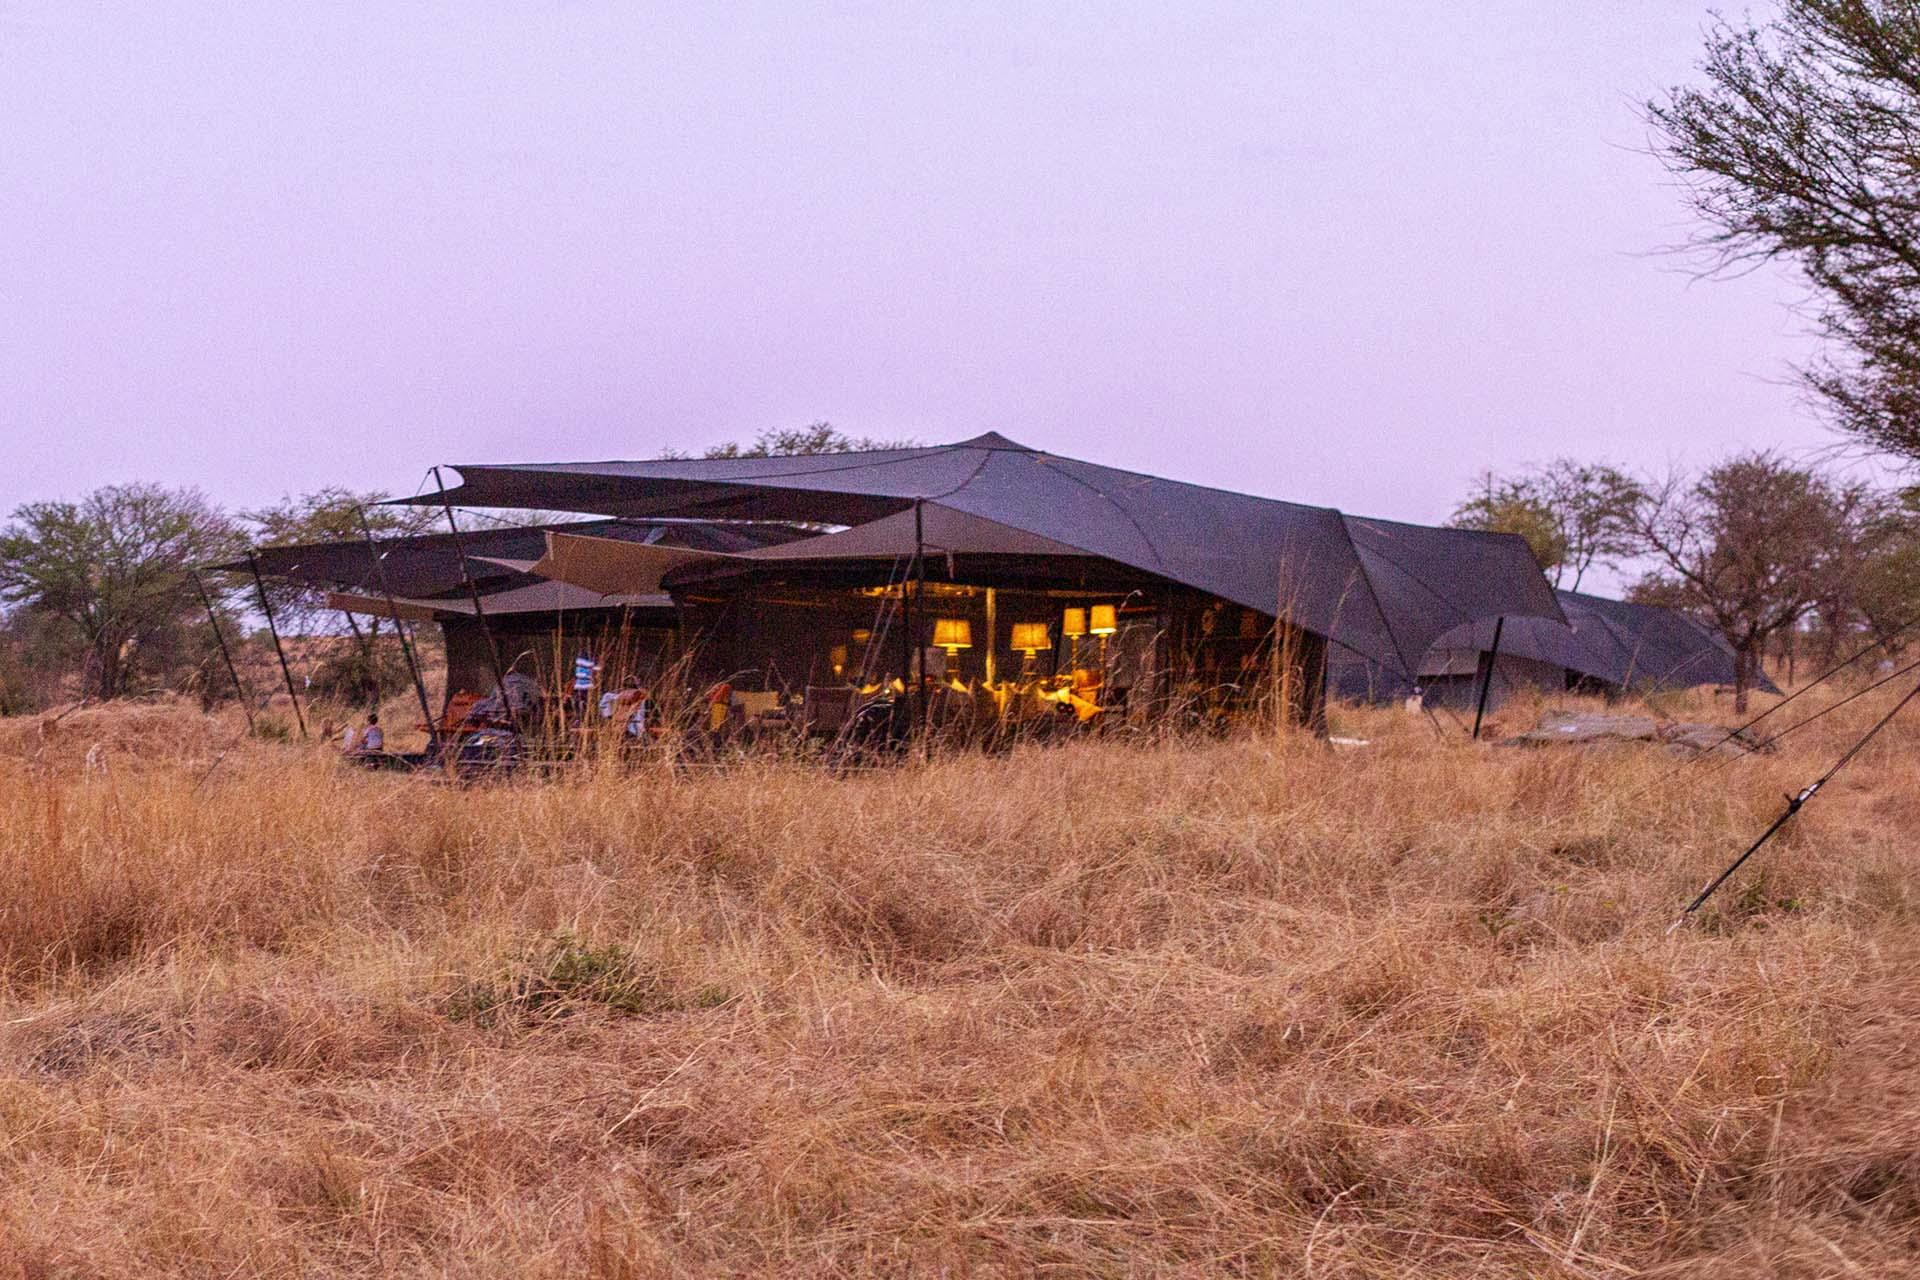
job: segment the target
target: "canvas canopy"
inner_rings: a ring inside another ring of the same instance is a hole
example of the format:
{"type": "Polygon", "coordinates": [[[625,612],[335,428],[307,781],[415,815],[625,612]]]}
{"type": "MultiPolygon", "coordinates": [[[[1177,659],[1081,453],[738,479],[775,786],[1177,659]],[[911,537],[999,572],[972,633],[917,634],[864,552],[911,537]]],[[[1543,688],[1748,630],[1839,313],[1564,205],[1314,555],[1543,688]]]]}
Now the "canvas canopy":
{"type": "MultiPolygon", "coordinates": [[[[481,603],[487,617],[496,617],[605,608],[672,608],[670,597],[654,594],[606,594],[562,581],[539,580],[517,587],[483,593],[481,603]]],[[[475,617],[474,604],[466,594],[431,597],[395,597],[391,602],[383,596],[346,592],[329,592],[327,606],[344,612],[417,621],[433,621],[452,617],[475,617]]]]}
{"type": "MultiPolygon", "coordinates": [[[[1526,660],[1538,671],[1557,670],[1620,689],[1669,689],[1734,683],[1734,655],[1725,641],[1706,625],[1677,610],[1556,589],[1567,624],[1537,618],[1509,617],[1500,635],[1502,660],[1526,660]]],[[[1420,662],[1421,680],[1473,677],[1480,673],[1480,656],[1492,649],[1494,624],[1484,619],[1443,634],[1420,662]]],[[[1391,699],[1411,692],[1412,682],[1365,664],[1336,664],[1336,682],[1344,696],[1391,699]]],[[[1762,674],[1755,673],[1756,688],[1779,692],[1762,674]]]]}
{"type": "Polygon", "coordinates": [[[963,534],[977,545],[1020,545],[1022,554],[1095,556],[1278,617],[1321,635],[1395,671],[1411,673],[1437,636],[1475,619],[1509,616],[1562,617],[1526,544],[1518,537],[1348,517],[1333,509],[1277,501],[1114,469],[1031,449],[992,433],[953,445],[815,456],[458,467],[463,482],[449,497],[468,506],[565,509],[616,515],[805,521],[850,526],[783,555],[824,554],[826,538],[879,555],[902,543],[914,505],[943,531],[926,541],[963,534]]]}
{"type": "MultiPolygon", "coordinates": [[[[1568,624],[1561,626],[1530,618],[1509,620],[1501,635],[1501,652],[1558,665],[1579,675],[1622,688],[1651,689],[1734,683],[1734,653],[1722,638],[1705,624],[1677,610],[1563,590],[1556,591],[1568,624]]],[[[1437,649],[1485,652],[1492,644],[1492,624],[1476,623],[1441,638],[1437,649]]],[[[1756,673],[1756,688],[1777,692],[1763,674],[1756,673]]]]}
{"type": "MultiPolygon", "coordinates": [[[[695,521],[636,521],[609,519],[562,524],[480,528],[463,533],[457,541],[451,533],[382,538],[377,543],[382,560],[378,569],[364,539],[261,548],[255,553],[260,572],[267,577],[376,595],[390,589],[396,597],[430,597],[462,590],[465,582],[459,552],[466,550],[470,568],[483,591],[529,585],[523,569],[544,553],[547,530],[561,529],[606,539],[646,544],[696,547],[719,551],[742,551],[804,536],[814,532],[780,524],[742,525],[695,521]]],[[[211,567],[223,571],[246,573],[249,562],[241,560],[211,567]]]]}

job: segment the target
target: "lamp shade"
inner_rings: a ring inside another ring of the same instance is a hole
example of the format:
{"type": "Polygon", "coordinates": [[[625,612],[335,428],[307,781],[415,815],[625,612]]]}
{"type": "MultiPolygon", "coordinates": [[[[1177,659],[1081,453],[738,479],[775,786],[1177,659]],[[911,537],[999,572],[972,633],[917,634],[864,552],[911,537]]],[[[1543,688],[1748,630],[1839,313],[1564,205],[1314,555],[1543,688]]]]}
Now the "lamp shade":
{"type": "Polygon", "coordinates": [[[952,651],[972,646],[970,621],[962,618],[940,618],[935,620],[933,639],[934,646],[952,651]]]}
{"type": "Polygon", "coordinates": [[[1011,649],[1030,655],[1050,647],[1047,624],[1043,622],[1017,622],[1012,625],[1011,649]]]}
{"type": "Polygon", "coordinates": [[[1110,635],[1117,632],[1117,611],[1115,606],[1110,604],[1093,605],[1090,612],[1090,632],[1095,635],[1110,635]]]}
{"type": "Polygon", "coordinates": [[[833,669],[837,672],[843,669],[847,665],[849,657],[848,647],[844,645],[835,645],[830,648],[829,662],[833,669]]]}
{"type": "Polygon", "coordinates": [[[1083,608],[1068,608],[1063,611],[1062,634],[1070,638],[1078,638],[1087,634],[1087,611],[1083,608]]]}

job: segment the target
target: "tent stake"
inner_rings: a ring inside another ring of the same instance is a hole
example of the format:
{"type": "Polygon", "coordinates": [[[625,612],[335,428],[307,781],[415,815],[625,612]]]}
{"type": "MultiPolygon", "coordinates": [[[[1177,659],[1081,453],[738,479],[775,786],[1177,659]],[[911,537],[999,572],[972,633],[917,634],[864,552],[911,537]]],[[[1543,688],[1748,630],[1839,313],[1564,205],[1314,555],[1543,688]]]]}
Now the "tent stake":
{"type": "Polygon", "coordinates": [[[1486,672],[1481,684],[1472,733],[1472,740],[1479,740],[1490,691],[1491,684],[1497,664],[1504,625],[1504,615],[1500,615],[1496,620],[1491,649],[1488,655],[1486,672]]]}
{"type": "Polygon", "coordinates": [[[453,537],[463,579],[485,642],[509,728],[517,734],[521,731],[505,685],[505,672],[501,661],[500,652],[486,616],[479,591],[470,571],[463,535],[459,528],[442,480],[440,467],[436,465],[432,470],[453,537]]]}
{"type": "Polygon", "coordinates": [[[272,608],[259,570],[254,552],[250,549],[247,554],[247,562],[253,579],[277,658],[303,740],[308,737],[307,727],[277,628],[272,608]]]}
{"type": "Polygon", "coordinates": [[[211,599],[198,572],[191,573],[206,610],[219,649],[233,682],[247,722],[249,734],[254,731],[254,720],[250,694],[242,682],[232,658],[215,613],[211,599]]]}
{"type": "Polygon", "coordinates": [[[1800,792],[1788,798],[1787,807],[1747,850],[1702,889],[1667,930],[1669,935],[1705,903],[1717,889],[1764,846],[1811,799],[1920,693],[1920,683],[1905,695],[1823,774],[1800,792]]]}
{"type": "MultiPolygon", "coordinates": [[[[430,752],[437,745],[439,737],[438,727],[430,709],[423,678],[385,572],[384,559],[373,536],[363,507],[357,509],[364,537],[372,557],[376,576],[390,611],[427,728],[430,752]]],[[[376,671],[375,675],[376,703],[378,699],[376,671]]]]}

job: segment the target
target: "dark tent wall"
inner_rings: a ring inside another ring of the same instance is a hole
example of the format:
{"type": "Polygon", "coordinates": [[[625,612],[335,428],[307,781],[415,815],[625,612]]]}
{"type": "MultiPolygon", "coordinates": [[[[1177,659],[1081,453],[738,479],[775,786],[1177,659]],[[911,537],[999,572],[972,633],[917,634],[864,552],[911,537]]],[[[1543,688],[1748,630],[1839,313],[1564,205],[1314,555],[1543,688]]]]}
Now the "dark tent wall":
{"type": "MultiPolygon", "coordinates": [[[[1423,664],[1422,685],[1425,705],[1467,712],[1477,710],[1482,685],[1487,676],[1488,655],[1471,650],[1445,650],[1437,660],[1431,652],[1428,663],[1423,664]]],[[[1491,681],[1487,686],[1487,708],[1495,711],[1514,696],[1532,692],[1560,692],[1568,687],[1568,674],[1565,667],[1503,651],[1492,663],[1491,681]]]]}

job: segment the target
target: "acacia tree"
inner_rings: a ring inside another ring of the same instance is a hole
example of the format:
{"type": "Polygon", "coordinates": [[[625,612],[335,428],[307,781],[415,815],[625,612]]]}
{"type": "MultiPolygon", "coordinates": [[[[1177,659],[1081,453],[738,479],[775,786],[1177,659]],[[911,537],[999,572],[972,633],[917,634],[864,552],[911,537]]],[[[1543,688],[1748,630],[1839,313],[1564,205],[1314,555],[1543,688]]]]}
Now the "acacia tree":
{"type": "Polygon", "coordinates": [[[1911,488],[1879,504],[1865,525],[1864,553],[1853,586],[1851,603],[1861,623],[1877,642],[1890,646],[1920,619],[1920,488],[1911,488]]]}
{"type": "Polygon", "coordinates": [[[1636,546],[1632,533],[1632,513],[1641,493],[1638,484],[1614,467],[1560,458],[1510,477],[1497,477],[1491,470],[1482,475],[1480,491],[1458,506],[1449,521],[1455,526],[1523,535],[1555,586],[1577,591],[1586,573],[1597,563],[1610,563],[1634,553],[1636,546]]]}
{"type": "Polygon", "coordinates": [[[749,458],[788,456],[803,456],[916,447],[916,442],[908,440],[890,441],[846,435],[824,419],[799,428],[772,428],[761,431],[750,445],[730,442],[708,447],[701,456],[710,459],[749,458]]]}
{"type": "Polygon", "coordinates": [[[198,492],[140,483],[100,488],[78,502],[58,501],[25,504],[13,512],[13,522],[0,532],[0,600],[68,625],[84,646],[83,687],[88,696],[110,699],[123,693],[128,676],[149,649],[155,652],[202,608],[191,570],[233,554],[241,540],[232,521],[198,492]]]}
{"type": "Polygon", "coordinates": [[[1685,181],[1692,206],[1709,228],[1699,243],[1715,269],[1737,270],[1775,259],[1796,265],[1814,286],[1819,324],[1829,341],[1825,357],[1801,372],[1843,430],[1877,447],[1920,460],[1920,124],[1920,8],[1910,0],[1780,0],[1774,18],[1760,25],[1717,20],[1709,29],[1701,85],[1675,88],[1647,107],[1657,147],[1671,169],[1685,181]]]}
{"type": "Polygon", "coordinates": [[[1839,483],[1766,452],[1752,452],[1729,458],[1693,480],[1677,475],[1644,487],[1632,518],[1632,531],[1640,550],[1658,565],[1633,588],[1633,599],[1684,609],[1711,622],[1735,654],[1735,711],[1745,712],[1767,643],[1796,625],[1824,599],[1843,594],[1859,567],[1859,528],[1873,502],[1865,487],[1839,483]]]}

